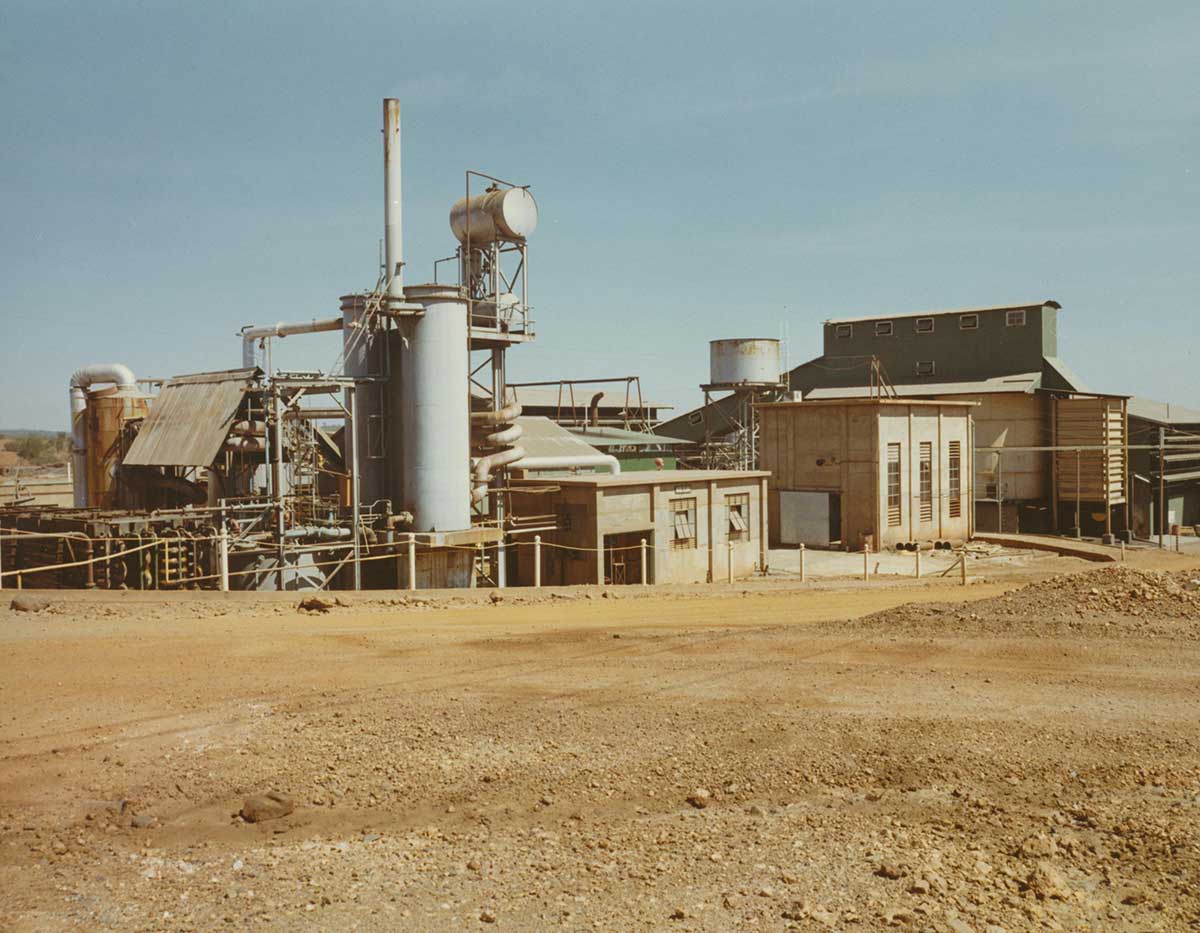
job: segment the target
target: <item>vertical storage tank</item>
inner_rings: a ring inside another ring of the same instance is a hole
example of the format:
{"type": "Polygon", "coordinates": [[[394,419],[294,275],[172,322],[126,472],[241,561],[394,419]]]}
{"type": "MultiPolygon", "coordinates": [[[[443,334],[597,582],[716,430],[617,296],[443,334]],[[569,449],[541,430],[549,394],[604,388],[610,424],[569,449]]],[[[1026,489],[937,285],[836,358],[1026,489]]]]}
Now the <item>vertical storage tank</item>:
{"type": "Polygon", "coordinates": [[[125,424],[130,421],[144,418],[148,411],[148,399],[136,391],[116,387],[88,394],[86,414],[86,443],[85,464],[88,507],[110,509],[116,507],[116,473],[122,457],[121,438],[125,424]]]}
{"type": "Polygon", "coordinates": [[[471,527],[467,303],[456,287],[432,284],[406,287],[405,301],[421,304],[425,312],[420,316],[402,319],[391,357],[398,372],[399,395],[392,394],[392,429],[399,432],[399,463],[403,490],[399,505],[414,514],[412,529],[418,533],[463,530],[471,527]]]}
{"type": "Polygon", "coordinates": [[[715,386],[763,385],[777,385],[780,381],[780,341],[776,339],[760,338],[743,338],[710,341],[710,383],[715,386]]]}

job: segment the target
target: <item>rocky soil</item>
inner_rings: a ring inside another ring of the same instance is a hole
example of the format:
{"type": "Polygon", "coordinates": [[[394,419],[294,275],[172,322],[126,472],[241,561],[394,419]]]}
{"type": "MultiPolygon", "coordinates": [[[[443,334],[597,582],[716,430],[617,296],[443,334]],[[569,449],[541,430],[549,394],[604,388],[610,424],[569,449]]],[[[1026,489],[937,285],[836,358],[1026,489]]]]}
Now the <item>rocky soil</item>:
{"type": "Polygon", "coordinates": [[[1117,567],[1056,578],[962,604],[953,586],[924,588],[919,605],[908,590],[591,600],[452,607],[432,614],[415,605],[298,611],[294,605],[164,604],[111,610],[65,602],[54,612],[0,614],[0,890],[0,925],[9,929],[739,929],[988,931],[1037,929],[1176,930],[1200,927],[1200,658],[1198,572],[1156,572],[1117,567]]]}

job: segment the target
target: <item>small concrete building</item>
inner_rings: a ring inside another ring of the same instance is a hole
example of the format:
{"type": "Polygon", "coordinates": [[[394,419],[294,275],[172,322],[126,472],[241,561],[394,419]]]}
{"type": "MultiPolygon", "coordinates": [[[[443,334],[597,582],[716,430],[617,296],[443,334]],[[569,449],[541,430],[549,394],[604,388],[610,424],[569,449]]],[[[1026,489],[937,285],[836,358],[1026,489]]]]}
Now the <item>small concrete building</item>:
{"type": "Polygon", "coordinates": [[[769,403],[760,406],[760,462],[773,476],[768,508],[771,544],[828,546],[857,549],[868,541],[875,550],[912,542],[961,541],[971,537],[974,468],[972,402],[876,399],[769,403]]]}
{"type": "MultiPolygon", "coordinates": [[[[545,517],[545,523],[555,529],[542,532],[542,581],[543,585],[626,584],[642,583],[640,541],[647,541],[647,583],[692,583],[726,579],[731,561],[734,578],[745,577],[767,565],[767,517],[764,507],[768,473],[760,471],[670,470],[511,480],[511,498],[514,514],[545,517]]],[[[531,533],[514,550],[516,572],[510,579],[518,585],[534,584],[534,552],[531,533]]]]}

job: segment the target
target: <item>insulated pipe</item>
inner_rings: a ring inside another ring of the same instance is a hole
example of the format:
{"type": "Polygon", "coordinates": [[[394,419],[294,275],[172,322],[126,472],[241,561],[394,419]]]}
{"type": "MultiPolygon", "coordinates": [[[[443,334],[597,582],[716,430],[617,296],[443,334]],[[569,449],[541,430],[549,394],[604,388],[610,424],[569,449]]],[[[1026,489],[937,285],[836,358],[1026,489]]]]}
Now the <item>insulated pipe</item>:
{"type": "Polygon", "coordinates": [[[600,467],[607,466],[613,476],[621,473],[620,463],[615,456],[604,454],[578,454],[574,455],[524,457],[510,464],[514,469],[540,470],[567,469],[578,467],[600,467]]]}
{"type": "Polygon", "coordinates": [[[474,486],[471,493],[471,502],[480,502],[486,495],[492,470],[515,462],[525,457],[525,450],[518,446],[505,449],[480,458],[476,462],[474,468],[474,486]]]}
{"type": "Polygon", "coordinates": [[[113,383],[119,390],[136,392],[136,380],[131,368],[121,364],[93,364],[76,370],[71,376],[69,393],[70,403],[70,419],[72,439],[73,495],[75,508],[86,508],[88,504],[86,465],[86,427],[87,389],[96,384],[113,383]]]}
{"type": "Polygon", "coordinates": [[[403,284],[402,186],[402,171],[400,125],[400,102],[396,99],[388,98],[383,101],[385,228],[385,255],[388,296],[402,301],[404,297],[403,284]]]}
{"type": "Polygon", "coordinates": [[[605,393],[601,391],[594,394],[589,405],[589,411],[588,424],[594,427],[598,427],[600,423],[599,418],[599,411],[600,403],[605,393]]]}
{"type": "Polygon", "coordinates": [[[500,424],[512,422],[521,415],[523,410],[520,404],[512,403],[507,406],[498,410],[481,411],[471,413],[471,424],[500,424]]]}
{"type": "Polygon", "coordinates": [[[341,330],[343,326],[343,319],[338,317],[291,323],[279,322],[274,325],[260,326],[246,326],[239,332],[243,342],[242,361],[244,369],[255,367],[254,341],[266,337],[285,337],[290,335],[341,330]]]}

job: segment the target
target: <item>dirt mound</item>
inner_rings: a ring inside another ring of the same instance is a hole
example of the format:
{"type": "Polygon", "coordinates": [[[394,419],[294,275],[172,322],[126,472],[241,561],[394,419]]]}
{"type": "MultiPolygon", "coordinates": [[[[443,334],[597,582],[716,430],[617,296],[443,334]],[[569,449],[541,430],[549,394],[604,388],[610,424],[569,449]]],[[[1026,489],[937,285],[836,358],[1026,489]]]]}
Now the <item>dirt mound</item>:
{"type": "Polygon", "coordinates": [[[965,604],[909,604],[863,618],[860,623],[909,632],[945,628],[948,624],[965,632],[990,634],[1021,633],[1155,634],[1200,637],[1200,575],[1194,572],[1172,573],[1138,570],[1118,565],[1085,573],[1060,576],[1030,584],[1002,596],[965,604]]]}

